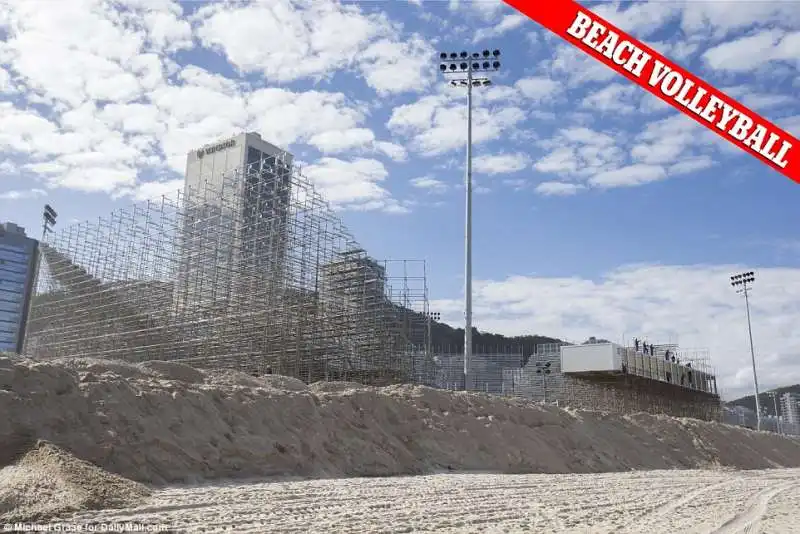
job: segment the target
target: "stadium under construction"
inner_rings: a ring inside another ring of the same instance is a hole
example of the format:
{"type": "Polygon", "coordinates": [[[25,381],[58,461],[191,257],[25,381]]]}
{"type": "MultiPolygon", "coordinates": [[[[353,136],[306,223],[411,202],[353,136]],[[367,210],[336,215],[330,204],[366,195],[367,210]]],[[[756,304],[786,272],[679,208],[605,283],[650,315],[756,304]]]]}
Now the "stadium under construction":
{"type": "Polygon", "coordinates": [[[338,379],[380,384],[411,381],[416,367],[424,365],[428,347],[426,271],[424,262],[408,260],[378,261],[369,257],[306,178],[293,166],[291,155],[260,140],[258,135],[245,134],[190,154],[185,189],[173,195],[133,205],[96,221],[74,225],[49,236],[41,247],[43,262],[31,313],[25,352],[38,358],[79,357],[117,358],[130,361],[177,360],[199,367],[229,367],[252,373],[276,373],[310,381],[338,379]],[[249,161],[241,161],[236,150],[249,151],[249,161]]]}
{"type": "Polygon", "coordinates": [[[467,384],[464,380],[462,355],[433,350],[425,261],[417,260],[376,260],[368,255],[294,163],[292,155],[262,140],[258,134],[245,133],[188,153],[185,189],[49,235],[41,245],[41,263],[37,293],[33,299],[24,352],[37,359],[77,357],[108,358],[130,361],[177,360],[200,368],[232,368],[252,374],[281,374],[307,381],[346,380],[375,385],[407,383],[515,396],[583,408],[627,412],[641,411],[718,420],[721,407],[708,352],[690,352],[671,345],[651,346],[649,354],[614,344],[571,345],[561,344],[540,345],[527,352],[500,354],[475,350],[467,384]]]}

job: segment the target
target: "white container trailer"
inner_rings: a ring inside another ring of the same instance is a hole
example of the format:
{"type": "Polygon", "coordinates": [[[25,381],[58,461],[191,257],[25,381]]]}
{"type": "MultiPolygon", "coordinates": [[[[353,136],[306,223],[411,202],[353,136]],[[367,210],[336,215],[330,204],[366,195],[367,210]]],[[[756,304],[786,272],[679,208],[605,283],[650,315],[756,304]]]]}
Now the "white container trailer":
{"type": "Polygon", "coordinates": [[[626,348],[613,343],[603,343],[601,344],[569,345],[561,347],[561,369],[563,373],[608,373],[621,372],[626,348]]]}

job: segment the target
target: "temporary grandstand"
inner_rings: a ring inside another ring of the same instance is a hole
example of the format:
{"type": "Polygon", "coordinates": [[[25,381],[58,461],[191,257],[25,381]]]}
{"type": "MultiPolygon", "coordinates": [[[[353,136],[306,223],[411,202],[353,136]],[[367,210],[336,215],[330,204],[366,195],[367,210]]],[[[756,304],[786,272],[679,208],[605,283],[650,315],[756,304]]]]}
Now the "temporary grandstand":
{"type": "Polygon", "coordinates": [[[113,358],[131,361],[158,360],[184,361],[198,367],[236,368],[253,374],[272,373],[293,376],[306,381],[341,379],[380,384],[411,381],[417,369],[429,359],[428,297],[425,262],[410,260],[378,261],[369,257],[299,170],[276,155],[215,177],[198,187],[115,211],[107,217],[74,225],[49,236],[43,244],[38,292],[33,301],[25,352],[37,358],[80,357],[113,358]]]}
{"type": "Polygon", "coordinates": [[[517,369],[508,369],[503,372],[502,389],[505,394],[533,398],[541,401],[566,405],[576,408],[595,409],[624,413],[649,412],[711,420],[719,420],[721,416],[721,405],[714,373],[708,351],[703,349],[684,349],[674,344],[651,345],[646,353],[636,347],[627,347],[608,342],[574,345],[565,343],[540,345],[524,366],[517,369]]]}
{"type": "MultiPolygon", "coordinates": [[[[649,353],[609,343],[539,345],[527,352],[475,351],[465,384],[462,351],[432,351],[426,265],[422,260],[375,260],[360,246],[286,153],[274,147],[241,166],[215,174],[217,159],[228,161],[238,148],[237,141],[229,140],[189,154],[190,167],[213,169],[208,177],[197,171],[183,191],[112,212],[110,216],[68,227],[43,241],[37,293],[33,300],[24,352],[38,359],[84,357],[117,359],[135,362],[151,360],[181,361],[197,367],[233,368],[253,374],[280,374],[311,382],[322,380],[349,380],[375,385],[406,383],[524,397],[544,402],[627,413],[641,411],[715,419],[719,417],[719,398],[707,351],[692,351],[672,345],[651,346],[649,353]]],[[[258,135],[247,133],[233,139],[266,146],[258,135]]]]}

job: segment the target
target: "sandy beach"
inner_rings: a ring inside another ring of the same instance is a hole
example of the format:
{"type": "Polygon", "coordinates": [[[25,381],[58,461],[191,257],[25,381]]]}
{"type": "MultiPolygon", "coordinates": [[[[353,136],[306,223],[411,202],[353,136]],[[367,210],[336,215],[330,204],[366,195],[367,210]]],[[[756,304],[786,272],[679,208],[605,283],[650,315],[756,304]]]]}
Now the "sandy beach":
{"type": "Polygon", "coordinates": [[[339,532],[343,533],[450,532],[503,532],[670,533],[795,533],[800,522],[800,469],[747,471],[654,471],[585,475],[532,475],[444,474],[410,477],[255,482],[162,489],[139,507],[111,511],[77,514],[67,520],[76,523],[112,523],[135,522],[170,525],[183,532],[339,532]]]}
{"type": "Polygon", "coordinates": [[[713,422],[642,413],[625,415],[542,406],[523,400],[410,386],[371,388],[349,383],[306,384],[283,376],[254,377],[234,372],[205,372],[175,363],[153,362],[138,365],[90,360],[40,363],[0,357],[0,427],[0,521],[171,524],[176,532],[397,532],[410,531],[473,532],[790,532],[790,525],[800,524],[796,504],[800,499],[800,440],[713,422]]]}

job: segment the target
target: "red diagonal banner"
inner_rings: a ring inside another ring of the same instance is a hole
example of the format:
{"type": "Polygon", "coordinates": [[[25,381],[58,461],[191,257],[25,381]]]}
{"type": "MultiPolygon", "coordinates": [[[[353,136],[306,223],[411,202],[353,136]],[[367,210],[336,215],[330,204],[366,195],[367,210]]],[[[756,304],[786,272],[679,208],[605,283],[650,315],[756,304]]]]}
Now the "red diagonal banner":
{"type": "Polygon", "coordinates": [[[503,0],[508,4],[630,80],[707,127],[732,143],[800,184],[800,142],[790,134],[761,117],[741,104],[669,60],[651,48],[625,33],[573,0],[503,0]]]}

